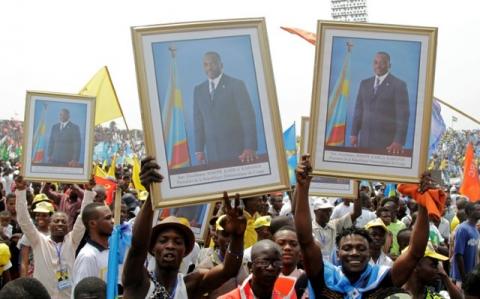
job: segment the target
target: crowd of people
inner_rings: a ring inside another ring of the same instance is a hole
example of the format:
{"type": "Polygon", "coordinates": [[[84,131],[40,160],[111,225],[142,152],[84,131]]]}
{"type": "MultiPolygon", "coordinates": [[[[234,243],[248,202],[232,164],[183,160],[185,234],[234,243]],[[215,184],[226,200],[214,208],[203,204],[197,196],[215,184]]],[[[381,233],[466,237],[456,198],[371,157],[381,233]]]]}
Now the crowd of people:
{"type": "Polygon", "coordinates": [[[449,127],[442,136],[438,145],[431,155],[429,165],[430,170],[438,170],[441,172],[443,180],[448,183],[451,181],[459,180],[463,175],[463,167],[464,157],[466,149],[466,145],[471,141],[474,146],[476,158],[480,155],[480,147],[477,146],[480,144],[480,130],[455,130],[449,127]]]}
{"type": "MultiPolygon", "coordinates": [[[[124,298],[366,298],[474,298],[480,297],[479,238],[480,202],[474,202],[457,193],[454,187],[436,184],[428,173],[423,176],[420,184],[400,184],[395,196],[384,196],[385,184],[378,182],[373,184],[359,183],[359,193],[356,199],[339,199],[310,196],[309,188],[311,178],[309,157],[304,155],[296,170],[296,187],[293,193],[280,192],[245,198],[238,194],[231,199],[225,191],[223,201],[209,220],[209,237],[201,242],[196,240],[187,219],[171,216],[159,219],[158,224],[152,227],[154,212],[151,208],[151,196],[135,191],[125,173],[117,178],[122,194],[120,213],[120,238],[117,291],[124,298]]],[[[92,180],[85,185],[26,182],[9,163],[3,163],[2,196],[0,203],[0,298],[106,298],[107,278],[109,269],[110,239],[114,226],[115,207],[105,205],[105,188],[92,180]]],[[[152,157],[142,160],[141,181],[146,188],[163,180],[157,163],[152,157]]]]}

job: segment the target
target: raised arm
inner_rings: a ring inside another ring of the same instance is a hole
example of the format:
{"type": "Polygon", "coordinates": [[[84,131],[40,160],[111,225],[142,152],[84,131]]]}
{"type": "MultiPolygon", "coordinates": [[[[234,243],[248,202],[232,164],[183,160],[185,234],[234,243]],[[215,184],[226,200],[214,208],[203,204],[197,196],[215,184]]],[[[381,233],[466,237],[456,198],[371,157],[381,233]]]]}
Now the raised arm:
{"type": "Polygon", "coordinates": [[[320,247],[314,240],[312,233],[312,219],[311,219],[308,195],[310,183],[312,178],[309,174],[311,171],[311,167],[309,159],[309,155],[303,155],[301,161],[297,167],[296,174],[297,183],[294,197],[295,206],[296,206],[294,218],[297,235],[304,261],[305,270],[309,278],[315,278],[315,281],[311,281],[313,285],[323,284],[323,272],[324,266],[323,259],[320,247]]]}
{"type": "Polygon", "coordinates": [[[230,200],[226,192],[224,192],[224,202],[223,206],[226,217],[224,231],[230,235],[231,235],[231,240],[223,263],[207,271],[200,271],[192,273],[190,277],[186,277],[187,286],[198,283],[196,288],[193,288],[193,292],[189,293],[189,297],[195,298],[216,289],[231,278],[236,277],[242,264],[243,256],[243,240],[246,227],[246,219],[243,215],[243,211],[239,207],[240,197],[238,193],[235,196],[235,207],[232,209],[230,200]]]}
{"type": "MultiPolygon", "coordinates": [[[[429,221],[427,209],[421,205],[418,205],[418,213],[416,221],[412,231],[412,233],[409,244],[409,249],[400,255],[394,263],[392,267],[392,280],[395,286],[402,287],[404,283],[406,283],[409,278],[411,273],[415,268],[418,262],[424,255],[428,240],[429,234],[429,221]]],[[[434,188],[432,179],[429,174],[424,174],[422,177],[420,187],[420,193],[426,192],[430,189],[434,188]]]]}
{"type": "Polygon", "coordinates": [[[16,198],[16,202],[17,220],[23,232],[29,240],[32,247],[36,246],[39,241],[39,233],[32,221],[30,215],[28,211],[26,195],[26,187],[27,185],[22,176],[18,176],[15,180],[16,190],[15,189],[16,198]]]}
{"type": "Polygon", "coordinates": [[[72,230],[69,234],[71,235],[73,247],[77,248],[81,241],[85,232],[85,227],[81,218],[82,213],[85,206],[93,202],[96,194],[92,189],[95,185],[95,180],[93,176],[89,182],[90,183],[85,184],[85,191],[83,191],[83,200],[82,200],[80,212],[75,222],[72,230]]]}
{"type": "Polygon", "coordinates": [[[356,181],[355,183],[357,184],[357,198],[354,200],[353,205],[353,212],[350,214],[352,223],[354,223],[357,218],[361,215],[362,211],[362,202],[360,198],[360,181],[356,181]]]}
{"type": "MultiPolygon", "coordinates": [[[[151,199],[151,191],[149,195],[142,207],[135,220],[132,232],[132,241],[131,246],[126,258],[123,271],[123,285],[125,289],[125,296],[129,298],[137,298],[139,294],[145,292],[145,296],[149,286],[149,279],[147,271],[144,266],[148,251],[152,228],[153,214],[151,199]]],[[[163,178],[158,172],[159,167],[152,156],[142,160],[142,165],[140,175],[142,185],[149,191],[152,183],[157,183],[161,182],[163,178]]]]}

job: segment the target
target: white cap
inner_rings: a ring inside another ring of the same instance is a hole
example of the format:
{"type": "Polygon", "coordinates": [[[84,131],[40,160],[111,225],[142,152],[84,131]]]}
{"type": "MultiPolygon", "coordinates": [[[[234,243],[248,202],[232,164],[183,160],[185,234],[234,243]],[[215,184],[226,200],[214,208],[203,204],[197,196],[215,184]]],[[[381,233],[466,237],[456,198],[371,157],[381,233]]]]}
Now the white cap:
{"type": "Polygon", "coordinates": [[[327,200],[328,199],[321,197],[323,198],[316,198],[314,202],[313,209],[313,210],[324,209],[331,209],[335,207],[327,200]]]}

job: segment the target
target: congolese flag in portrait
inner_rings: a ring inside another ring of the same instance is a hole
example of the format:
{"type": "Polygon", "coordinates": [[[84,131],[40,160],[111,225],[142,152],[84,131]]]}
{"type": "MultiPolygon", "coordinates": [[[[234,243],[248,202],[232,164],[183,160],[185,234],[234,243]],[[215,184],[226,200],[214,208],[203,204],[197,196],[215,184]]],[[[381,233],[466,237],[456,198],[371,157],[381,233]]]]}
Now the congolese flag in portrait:
{"type": "Polygon", "coordinates": [[[347,52],[345,56],[341,72],[329,97],[328,103],[327,120],[326,145],[331,146],[344,146],[345,142],[347,109],[347,104],[349,96],[350,86],[349,88],[350,80],[350,67],[351,49],[353,45],[347,42],[347,52]]]}
{"type": "Polygon", "coordinates": [[[170,169],[176,169],[190,166],[190,161],[185,123],[183,104],[183,100],[181,92],[177,85],[176,60],[175,62],[176,49],[172,46],[170,49],[172,56],[170,71],[170,78],[169,89],[166,97],[167,101],[162,110],[162,116],[164,127],[164,133],[166,144],[168,167],[170,169]]]}
{"type": "Polygon", "coordinates": [[[47,109],[47,104],[43,103],[42,111],[41,113],[40,120],[35,131],[34,135],[33,146],[34,144],[32,163],[42,163],[44,159],[45,155],[46,135],[46,124],[45,120],[47,109]]]}

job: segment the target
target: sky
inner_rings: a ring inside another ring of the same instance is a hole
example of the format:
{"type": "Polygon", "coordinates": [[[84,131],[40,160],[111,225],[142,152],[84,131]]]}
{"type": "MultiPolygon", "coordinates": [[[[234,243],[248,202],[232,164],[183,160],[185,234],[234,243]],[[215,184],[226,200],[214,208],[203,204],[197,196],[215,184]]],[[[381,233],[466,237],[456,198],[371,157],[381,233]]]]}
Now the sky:
{"type": "MultiPolygon", "coordinates": [[[[26,91],[31,90],[77,93],[102,66],[107,64],[129,127],[138,129],[142,127],[130,29],[133,26],[195,21],[257,17],[265,17],[266,21],[278,101],[284,131],[295,121],[299,133],[301,116],[309,116],[312,89],[315,48],[303,40],[280,29],[280,26],[296,27],[315,32],[317,20],[331,20],[330,0],[309,1],[305,0],[288,1],[256,0],[231,1],[223,0],[130,1],[110,0],[55,1],[51,0],[0,1],[0,104],[0,119],[14,118],[23,120],[26,91]]],[[[438,35],[434,95],[476,118],[480,118],[480,108],[477,98],[480,93],[477,71],[480,67],[480,55],[476,54],[480,45],[480,19],[477,14],[478,2],[462,0],[452,1],[428,0],[368,0],[368,22],[375,23],[439,27],[438,35]]],[[[479,127],[475,123],[461,117],[453,126],[458,129],[479,127]]],[[[451,110],[444,108],[444,115],[447,125],[451,124],[451,110]]]]}

